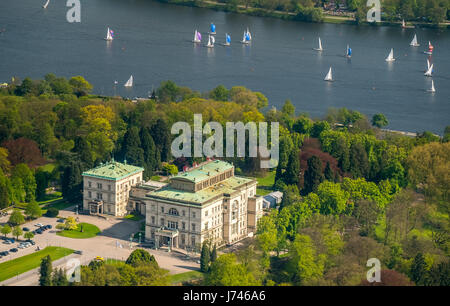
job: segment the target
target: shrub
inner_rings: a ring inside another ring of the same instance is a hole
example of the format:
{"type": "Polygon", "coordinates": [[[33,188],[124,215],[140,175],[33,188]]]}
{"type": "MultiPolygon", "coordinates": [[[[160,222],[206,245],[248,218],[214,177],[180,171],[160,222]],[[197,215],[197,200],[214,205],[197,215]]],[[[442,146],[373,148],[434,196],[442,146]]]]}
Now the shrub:
{"type": "Polygon", "coordinates": [[[49,207],[46,213],[47,218],[48,217],[54,218],[57,217],[59,215],[59,211],[58,209],[54,207],[49,207]]]}

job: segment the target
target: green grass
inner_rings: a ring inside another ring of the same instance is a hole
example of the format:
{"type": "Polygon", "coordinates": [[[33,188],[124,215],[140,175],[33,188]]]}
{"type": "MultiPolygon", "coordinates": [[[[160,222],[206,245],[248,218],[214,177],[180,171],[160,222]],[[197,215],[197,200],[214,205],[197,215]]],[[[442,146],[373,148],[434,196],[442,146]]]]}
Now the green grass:
{"type": "Polygon", "coordinates": [[[161,177],[159,176],[153,176],[152,175],[151,180],[156,181],[160,181],[161,179],[161,177]]]}
{"type": "Polygon", "coordinates": [[[142,215],[138,215],[130,214],[126,216],[123,218],[130,220],[136,221],[140,221],[144,219],[146,217],[142,215]]]}
{"type": "Polygon", "coordinates": [[[101,232],[99,228],[97,226],[87,223],[80,223],[79,225],[78,223],[78,228],[74,230],[63,230],[59,232],[57,232],[57,235],[70,238],[81,239],[91,238],[96,236],[101,232]],[[83,232],[80,231],[80,226],[82,225],[83,227],[83,232]]]}
{"type": "Polygon", "coordinates": [[[61,201],[63,199],[62,197],[62,193],[60,192],[53,192],[55,193],[47,194],[46,194],[44,199],[42,201],[38,201],[36,202],[40,205],[51,204],[57,201],[61,201]]]}
{"type": "Polygon", "coordinates": [[[56,165],[52,163],[49,163],[45,165],[38,168],[40,169],[47,172],[51,173],[54,169],[56,165]]]}
{"type": "Polygon", "coordinates": [[[53,261],[61,258],[71,254],[75,251],[67,248],[50,246],[40,251],[24,256],[8,261],[4,262],[0,264],[0,281],[3,281],[38,267],[40,266],[41,260],[44,256],[50,255],[53,261]]]}
{"type": "Polygon", "coordinates": [[[261,178],[257,178],[258,183],[257,190],[257,195],[259,195],[263,196],[273,191],[273,185],[275,180],[275,176],[276,172],[272,171],[266,174],[266,176],[261,178]]]}
{"type": "Polygon", "coordinates": [[[204,274],[202,272],[198,271],[189,271],[191,272],[187,272],[171,275],[171,283],[174,284],[178,284],[192,281],[201,280],[204,278],[204,274]]]}

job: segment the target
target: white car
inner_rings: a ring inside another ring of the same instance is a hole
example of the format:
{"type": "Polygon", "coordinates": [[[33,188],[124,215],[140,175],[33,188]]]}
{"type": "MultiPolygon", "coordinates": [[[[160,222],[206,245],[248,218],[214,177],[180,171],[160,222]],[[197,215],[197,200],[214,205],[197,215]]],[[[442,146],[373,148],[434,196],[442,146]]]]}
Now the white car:
{"type": "Polygon", "coordinates": [[[41,223],[39,223],[34,225],[37,227],[41,227],[45,226],[41,223]]]}

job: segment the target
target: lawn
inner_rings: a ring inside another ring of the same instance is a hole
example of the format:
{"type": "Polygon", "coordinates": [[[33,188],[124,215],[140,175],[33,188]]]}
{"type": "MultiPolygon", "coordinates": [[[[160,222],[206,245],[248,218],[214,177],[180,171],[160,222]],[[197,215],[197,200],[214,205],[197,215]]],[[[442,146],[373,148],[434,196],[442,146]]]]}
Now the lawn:
{"type": "Polygon", "coordinates": [[[91,238],[96,236],[101,232],[99,228],[97,226],[87,223],[79,223],[77,229],[73,230],[64,230],[57,232],[57,235],[66,237],[70,238],[81,239],[91,238]],[[79,231],[81,226],[83,227],[83,232],[79,231]]]}
{"type": "Polygon", "coordinates": [[[193,281],[203,280],[204,276],[204,275],[202,272],[198,271],[189,271],[191,272],[187,272],[171,275],[171,283],[174,284],[178,284],[193,281]]]}
{"type": "Polygon", "coordinates": [[[276,172],[274,171],[269,171],[271,172],[267,173],[265,177],[257,178],[258,183],[257,190],[257,195],[259,195],[263,196],[273,191],[273,185],[275,180],[275,176],[276,172]]]}
{"type": "Polygon", "coordinates": [[[136,221],[140,221],[144,219],[145,217],[145,216],[138,214],[137,215],[133,214],[130,214],[126,216],[123,218],[130,220],[136,221]]]}
{"type": "Polygon", "coordinates": [[[8,261],[4,262],[0,264],[0,281],[3,281],[38,267],[40,266],[41,260],[44,256],[50,255],[53,261],[69,255],[73,253],[73,250],[65,248],[59,247],[50,246],[40,251],[24,256],[8,261]]]}

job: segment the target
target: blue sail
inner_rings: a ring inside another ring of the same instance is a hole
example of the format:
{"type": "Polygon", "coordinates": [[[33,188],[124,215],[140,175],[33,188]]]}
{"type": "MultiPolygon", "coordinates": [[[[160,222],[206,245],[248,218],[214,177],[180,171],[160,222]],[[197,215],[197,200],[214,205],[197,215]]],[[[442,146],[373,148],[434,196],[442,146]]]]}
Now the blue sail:
{"type": "Polygon", "coordinates": [[[349,57],[352,53],[352,49],[350,48],[348,48],[348,52],[347,54],[349,57]]]}
{"type": "Polygon", "coordinates": [[[228,43],[232,42],[231,41],[230,35],[227,34],[226,38],[226,42],[228,43]]]}
{"type": "Polygon", "coordinates": [[[215,28],[215,26],[212,22],[211,25],[211,33],[215,33],[216,26],[215,28]]]}
{"type": "Polygon", "coordinates": [[[246,33],[245,37],[246,41],[250,41],[250,37],[248,33],[246,33]]]}

